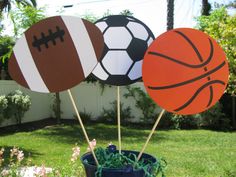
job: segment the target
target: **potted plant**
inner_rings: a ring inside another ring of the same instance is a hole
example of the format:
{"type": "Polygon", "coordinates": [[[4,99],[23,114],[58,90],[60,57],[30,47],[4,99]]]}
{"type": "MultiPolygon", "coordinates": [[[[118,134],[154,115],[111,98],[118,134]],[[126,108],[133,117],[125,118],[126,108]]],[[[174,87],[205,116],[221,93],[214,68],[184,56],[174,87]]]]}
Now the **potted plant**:
{"type": "Polygon", "coordinates": [[[167,163],[162,159],[158,159],[151,155],[144,153],[138,162],[137,157],[140,152],[127,150],[122,150],[120,154],[115,145],[110,144],[107,148],[103,148],[99,147],[94,149],[95,154],[98,161],[99,165],[97,166],[91,152],[86,153],[80,158],[84,166],[86,175],[88,177],[145,177],[154,177],[160,174],[164,177],[164,169],[167,163]]]}

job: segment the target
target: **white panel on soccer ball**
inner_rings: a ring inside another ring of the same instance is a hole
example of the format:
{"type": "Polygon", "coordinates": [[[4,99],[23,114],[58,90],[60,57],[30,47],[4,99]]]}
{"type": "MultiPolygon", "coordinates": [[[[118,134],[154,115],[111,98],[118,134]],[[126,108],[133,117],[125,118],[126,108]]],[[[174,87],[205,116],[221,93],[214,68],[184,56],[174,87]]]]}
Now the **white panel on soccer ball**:
{"type": "Polygon", "coordinates": [[[138,23],[134,22],[129,22],[127,25],[127,26],[131,31],[135,38],[141,39],[143,40],[147,40],[147,39],[149,35],[147,31],[144,26],[138,23]]]}
{"type": "Polygon", "coordinates": [[[96,26],[101,30],[102,33],[108,26],[106,22],[99,22],[97,24],[96,22],[96,26]]]}
{"type": "Polygon", "coordinates": [[[128,75],[128,76],[131,80],[135,80],[141,77],[142,75],[142,66],[143,60],[141,60],[137,62],[136,61],[132,68],[128,75]]]}
{"type": "Polygon", "coordinates": [[[98,78],[102,80],[106,80],[109,76],[104,70],[101,65],[102,64],[98,63],[93,71],[93,74],[98,77],[98,78]]]}
{"type": "Polygon", "coordinates": [[[129,69],[133,62],[130,58],[126,51],[109,51],[105,56],[102,61],[103,64],[107,71],[112,75],[125,75],[129,69]]]}
{"type": "Polygon", "coordinates": [[[132,39],[132,37],[131,35],[125,27],[111,27],[105,32],[104,36],[104,40],[109,49],[126,49],[130,43],[132,39]]]}
{"type": "Polygon", "coordinates": [[[147,40],[148,46],[150,46],[150,45],[153,41],[154,40],[150,37],[148,41],[147,40]]]}
{"type": "Polygon", "coordinates": [[[126,18],[130,21],[135,21],[133,18],[127,17],[126,18]]]}

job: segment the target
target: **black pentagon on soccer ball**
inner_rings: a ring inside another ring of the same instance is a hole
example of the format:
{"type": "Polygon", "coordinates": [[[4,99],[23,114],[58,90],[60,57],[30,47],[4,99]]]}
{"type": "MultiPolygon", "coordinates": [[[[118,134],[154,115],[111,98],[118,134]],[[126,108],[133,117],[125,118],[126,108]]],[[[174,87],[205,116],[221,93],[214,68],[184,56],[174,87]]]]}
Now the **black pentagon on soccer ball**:
{"type": "Polygon", "coordinates": [[[130,44],[127,49],[127,52],[132,60],[134,61],[138,61],[142,60],[146,51],[148,47],[147,42],[143,40],[135,38],[133,38],[130,44]]]}
{"type": "Polygon", "coordinates": [[[110,16],[105,20],[108,26],[110,27],[125,26],[127,25],[129,21],[125,16],[119,15],[113,15],[115,16],[110,16]]]}
{"type": "Polygon", "coordinates": [[[123,85],[127,85],[127,83],[130,83],[134,81],[131,81],[127,75],[110,75],[107,79],[107,80],[103,82],[108,83],[112,85],[122,86],[123,85]]]}
{"type": "Polygon", "coordinates": [[[106,43],[104,43],[104,47],[102,56],[101,57],[101,58],[105,58],[104,57],[107,53],[109,50],[108,45],[107,47],[106,43]]]}

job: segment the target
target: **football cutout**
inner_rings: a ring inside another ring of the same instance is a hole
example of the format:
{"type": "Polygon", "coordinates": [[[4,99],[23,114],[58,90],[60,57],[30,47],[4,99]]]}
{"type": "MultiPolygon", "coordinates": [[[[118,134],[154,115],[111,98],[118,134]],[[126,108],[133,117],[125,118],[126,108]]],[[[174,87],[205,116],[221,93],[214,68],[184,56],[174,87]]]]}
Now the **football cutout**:
{"type": "Polygon", "coordinates": [[[66,16],[56,16],[54,17],[47,18],[35,24],[26,31],[16,43],[9,61],[9,73],[14,80],[21,85],[33,91],[48,93],[51,92],[60,92],[75,86],[85,79],[92,71],[101,58],[104,46],[103,36],[100,30],[92,23],[78,17],[66,16]]]}
{"type": "Polygon", "coordinates": [[[211,107],[220,99],[226,88],[229,76],[228,62],[227,62],[225,53],[222,48],[218,45],[216,41],[206,34],[198,30],[187,28],[177,28],[164,33],[154,40],[154,41],[148,49],[145,55],[143,65],[143,79],[146,90],[152,99],[161,107],[170,112],[183,115],[196,114],[205,111],[211,107]]]}
{"type": "Polygon", "coordinates": [[[116,85],[118,86],[131,84],[141,79],[142,75],[142,64],[144,55],[148,47],[154,39],[154,36],[150,29],[141,21],[133,17],[121,15],[113,15],[111,16],[105,17],[97,21],[95,24],[103,33],[105,45],[103,54],[102,59],[92,72],[95,77],[105,84],[116,85]]]}

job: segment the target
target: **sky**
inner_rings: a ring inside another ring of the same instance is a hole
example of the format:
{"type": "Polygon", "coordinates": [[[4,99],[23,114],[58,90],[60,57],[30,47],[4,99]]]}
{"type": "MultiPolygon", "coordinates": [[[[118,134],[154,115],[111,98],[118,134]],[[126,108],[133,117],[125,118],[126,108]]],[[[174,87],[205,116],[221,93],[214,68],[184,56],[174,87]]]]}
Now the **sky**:
{"type": "MultiPolygon", "coordinates": [[[[61,15],[69,15],[82,16],[86,14],[92,14],[101,18],[108,9],[112,14],[119,14],[122,10],[127,9],[134,13],[134,17],[142,21],[151,29],[155,36],[157,36],[166,31],[166,21],[167,7],[166,0],[49,0],[38,0],[39,7],[47,6],[47,14],[50,16],[59,14],[58,11],[62,11],[61,15]],[[73,5],[73,7],[67,8],[62,7],[66,5],[73,5]]],[[[202,0],[175,0],[175,17],[174,26],[175,28],[182,27],[193,27],[197,24],[194,18],[200,15],[201,9],[201,4],[202,0]]],[[[214,2],[223,3],[223,4],[229,2],[229,0],[209,0],[210,3],[214,4],[214,2]]]]}
{"type": "MultiPolygon", "coordinates": [[[[166,13],[167,7],[166,0],[66,0],[68,1],[62,0],[58,0],[56,6],[52,2],[54,1],[39,0],[39,6],[47,4],[55,9],[48,11],[49,15],[54,15],[59,14],[55,10],[63,9],[64,12],[61,14],[70,15],[78,15],[80,16],[86,14],[93,14],[99,17],[102,17],[104,13],[108,10],[114,14],[118,14],[125,9],[129,9],[133,13],[134,17],[140,20],[146,24],[150,28],[154,34],[156,36],[166,31],[166,13]],[[73,7],[69,8],[61,8],[65,5],[68,5],[73,3],[73,7]]],[[[176,20],[175,21],[175,27],[190,27],[194,26],[193,16],[198,16],[200,13],[199,9],[194,7],[200,6],[200,3],[197,2],[197,0],[176,0],[175,7],[176,12],[175,15],[176,20]]]]}
{"type": "MultiPolygon", "coordinates": [[[[45,7],[46,9],[47,16],[63,15],[82,16],[86,14],[92,14],[98,17],[102,17],[108,10],[113,14],[118,14],[125,9],[129,9],[133,13],[134,17],[140,20],[146,24],[152,31],[156,37],[162,33],[166,31],[166,25],[167,5],[166,0],[37,0],[38,7],[45,7]],[[65,5],[74,5],[69,8],[64,8],[65,5]]],[[[182,27],[193,27],[197,24],[194,18],[200,15],[201,9],[201,4],[202,0],[175,0],[175,15],[174,26],[175,28],[182,27]]],[[[209,0],[210,3],[214,4],[214,2],[223,3],[227,3],[231,0],[209,0]]],[[[8,34],[11,27],[9,26],[5,32],[8,34]]]]}

